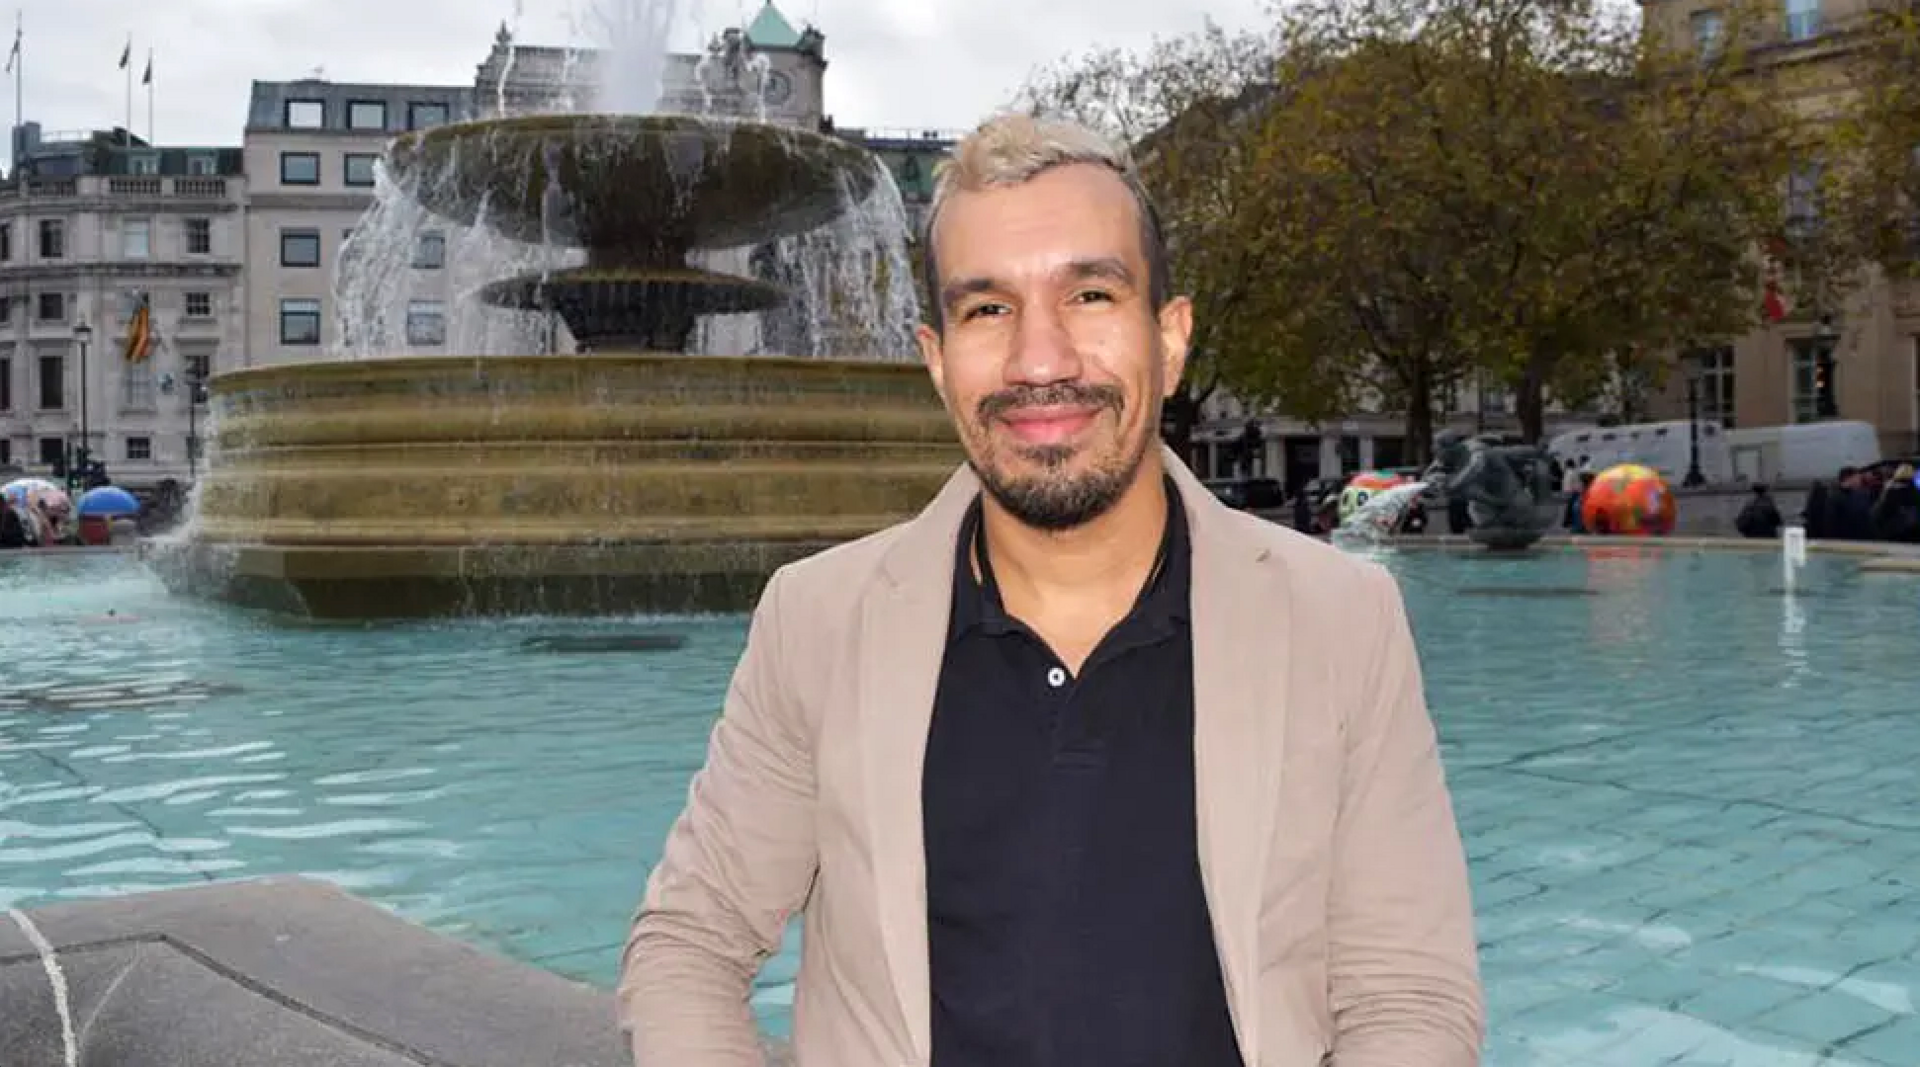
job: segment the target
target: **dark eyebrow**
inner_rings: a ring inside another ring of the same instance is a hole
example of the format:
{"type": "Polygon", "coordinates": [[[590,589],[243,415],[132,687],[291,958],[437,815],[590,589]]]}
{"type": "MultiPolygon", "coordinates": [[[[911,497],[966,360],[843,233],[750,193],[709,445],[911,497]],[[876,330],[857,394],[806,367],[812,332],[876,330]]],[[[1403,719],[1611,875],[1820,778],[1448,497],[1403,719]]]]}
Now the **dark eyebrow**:
{"type": "Polygon", "coordinates": [[[1131,286],[1135,284],[1134,274],[1121,259],[1114,257],[1100,257],[1072,261],[1067,267],[1065,273],[1074,280],[1104,280],[1131,286]]]}
{"type": "Polygon", "coordinates": [[[955,280],[944,286],[941,291],[941,308],[950,310],[967,296],[994,291],[998,286],[992,279],[984,277],[976,277],[955,280]]]}
{"type": "MultiPolygon", "coordinates": [[[[1136,285],[1135,277],[1124,261],[1116,257],[1096,257],[1070,261],[1061,271],[1064,276],[1074,281],[1103,280],[1131,287],[1136,285]]],[[[942,308],[951,309],[966,297],[1002,288],[999,283],[988,277],[959,278],[941,288],[942,308]]]]}

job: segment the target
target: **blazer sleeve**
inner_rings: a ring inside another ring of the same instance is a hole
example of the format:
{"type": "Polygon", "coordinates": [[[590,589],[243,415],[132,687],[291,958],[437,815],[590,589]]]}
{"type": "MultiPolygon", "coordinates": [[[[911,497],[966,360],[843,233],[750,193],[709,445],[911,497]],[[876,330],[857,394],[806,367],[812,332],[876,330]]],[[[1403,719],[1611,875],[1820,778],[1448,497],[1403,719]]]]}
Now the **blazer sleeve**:
{"type": "Polygon", "coordinates": [[[693,778],[686,808],[671,830],[626,943],[617,998],[622,1029],[629,1033],[635,1062],[642,1067],[762,1067],[766,1058],[750,1005],[751,984],[763,963],[779,946],[788,917],[803,904],[818,868],[814,824],[814,766],[809,735],[783,665],[782,574],[776,574],[763,594],[711,740],[705,765],[693,778]]]}
{"type": "Polygon", "coordinates": [[[1467,867],[1425,698],[1417,652],[1398,585],[1386,570],[1369,565],[1376,622],[1364,643],[1374,649],[1369,680],[1348,718],[1328,922],[1330,996],[1335,1026],[1334,1067],[1476,1067],[1480,1062],[1484,1012],[1467,867]]]}

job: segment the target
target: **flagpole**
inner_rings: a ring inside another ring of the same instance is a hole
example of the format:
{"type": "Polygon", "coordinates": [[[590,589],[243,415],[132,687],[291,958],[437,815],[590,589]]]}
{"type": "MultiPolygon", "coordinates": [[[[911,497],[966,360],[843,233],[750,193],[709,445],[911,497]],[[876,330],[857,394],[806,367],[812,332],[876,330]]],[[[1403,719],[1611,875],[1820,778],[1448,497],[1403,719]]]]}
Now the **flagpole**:
{"type": "Polygon", "coordinates": [[[143,79],[146,88],[148,109],[148,141],[150,145],[156,145],[154,115],[153,58],[153,51],[150,47],[143,79]]]}
{"type": "Polygon", "coordinates": [[[133,97],[133,77],[131,69],[131,36],[130,34],[123,55],[124,61],[122,66],[126,73],[126,128],[130,139],[133,135],[134,126],[133,97]]]}

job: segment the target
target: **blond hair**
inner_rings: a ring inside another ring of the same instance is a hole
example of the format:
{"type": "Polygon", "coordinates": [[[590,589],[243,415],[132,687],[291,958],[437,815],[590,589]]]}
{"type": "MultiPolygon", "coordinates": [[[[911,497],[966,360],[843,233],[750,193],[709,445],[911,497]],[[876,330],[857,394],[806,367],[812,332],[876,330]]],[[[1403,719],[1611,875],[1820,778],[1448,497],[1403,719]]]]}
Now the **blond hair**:
{"type": "Polygon", "coordinates": [[[1171,296],[1170,268],[1159,216],[1126,149],[1094,130],[1075,122],[1014,112],[994,116],[958,142],[951,155],[936,168],[934,192],[923,230],[924,277],[932,324],[937,331],[945,326],[933,233],[945,205],[957,194],[1021,185],[1053,169],[1074,164],[1106,167],[1123,181],[1138,207],[1142,251],[1147,264],[1149,297],[1153,308],[1162,308],[1171,296]]]}

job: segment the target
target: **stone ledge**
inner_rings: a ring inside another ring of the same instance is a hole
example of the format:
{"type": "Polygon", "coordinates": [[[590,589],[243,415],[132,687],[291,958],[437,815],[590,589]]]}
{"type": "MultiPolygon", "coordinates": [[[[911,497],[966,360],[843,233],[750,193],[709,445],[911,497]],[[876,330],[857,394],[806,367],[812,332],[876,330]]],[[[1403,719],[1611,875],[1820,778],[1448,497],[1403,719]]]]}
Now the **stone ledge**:
{"type": "MultiPolygon", "coordinates": [[[[1593,547],[1640,548],[1655,551],[1680,550],[1710,550],[1779,553],[1781,544],[1778,540],[1734,537],[1677,536],[1644,537],[1550,535],[1537,543],[1536,548],[1567,550],[1593,547]]],[[[1920,574],[1920,546],[1884,542],[1808,541],[1808,553],[1860,559],[1862,571],[1920,574]]],[[[1463,536],[1446,534],[1400,535],[1380,542],[1383,547],[1435,550],[1484,551],[1483,547],[1463,536]]]]}
{"type": "MultiPolygon", "coordinates": [[[[261,1063],[300,1067],[436,1065],[447,1067],[626,1067],[630,1062],[610,995],[536,968],[495,957],[412,924],[325,883],[301,878],[272,878],[42,907],[27,914],[53,947],[67,979],[74,1030],[84,1035],[79,1064],[192,1064],[196,1067],[233,1067],[261,1063]]],[[[16,923],[0,915],[0,1062],[10,1067],[59,1067],[63,1062],[61,1031],[41,959],[16,923]]]]}

